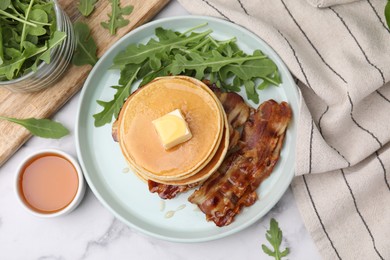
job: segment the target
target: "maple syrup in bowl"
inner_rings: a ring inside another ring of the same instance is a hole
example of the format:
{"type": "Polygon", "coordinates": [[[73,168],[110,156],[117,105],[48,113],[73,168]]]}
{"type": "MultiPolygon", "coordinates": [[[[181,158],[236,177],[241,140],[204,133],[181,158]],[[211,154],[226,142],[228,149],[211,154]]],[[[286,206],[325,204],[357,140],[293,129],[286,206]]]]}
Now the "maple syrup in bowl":
{"type": "Polygon", "coordinates": [[[20,166],[17,172],[15,184],[17,197],[25,209],[34,215],[41,217],[53,217],[68,214],[78,206],[82,199],[85,193],[85,183],[81,169],[76,160],[71,156],[61,151],[53,149],[47,149],[28,156],[20,166]]]}

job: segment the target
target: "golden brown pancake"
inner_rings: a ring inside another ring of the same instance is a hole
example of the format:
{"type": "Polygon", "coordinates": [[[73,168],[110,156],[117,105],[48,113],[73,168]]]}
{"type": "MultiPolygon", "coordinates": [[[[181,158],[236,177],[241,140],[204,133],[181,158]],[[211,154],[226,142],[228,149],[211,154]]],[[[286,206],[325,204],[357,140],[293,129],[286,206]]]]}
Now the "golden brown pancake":
{"type": "Polygon", "coordinates": [[[188,77],[176,76],[158,78],[139,90],[128,99],[123,107],[118,120],[118,138],[123,153],[129,163],[141,176],[152,176],[158,179],[175,180],[187,178],[203,169],[214,157],[219,148],[224,130],[223,110],[219,103],[217,98],[208,87],[201,82],[188,77]],[[168,150],[164,149],[153,126],[152,121],[178,108],[181,110],[185,117],[193,136],[190,140],[168,150]]]}
{"type": "Polygon", "coordinates": [[[225,114],[225,122],[226,122],[222,140],[220,144],[216,153],[207,165],[198,171],[194,174],[189,174],[189,177],[183,179],[177,180],[164,180],[152,178],[149,177],[136,170],[131,166],[132,169],[135,173],[141,180],[145,182],[149,179],[154,181],[160,183],[171,185],[184,185],[191,184],[204,181],[206,179],[217,170],[220,165],[223,161],[226,155],[229,145],[229,128],[227,122],[227,118],[225,114]]]}

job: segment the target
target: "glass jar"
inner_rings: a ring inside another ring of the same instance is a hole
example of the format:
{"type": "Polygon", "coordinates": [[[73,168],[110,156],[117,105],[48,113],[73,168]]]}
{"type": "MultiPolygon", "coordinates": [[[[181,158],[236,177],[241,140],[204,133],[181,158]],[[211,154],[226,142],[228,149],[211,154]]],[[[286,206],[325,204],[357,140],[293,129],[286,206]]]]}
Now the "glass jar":
{"type": "Polygon", "coordinates": [[[0,81],[0,87],[4,87],[13,92],[35,92],[46,88],[50,86],[58,80],[66,70],[72,58],[76,46],[76,42],[72,23],[67,15],[60,7],[57,0],[53,0],[56,17],[57,29],[59,31],[65,32],[67,36],[62,43],[51,51],[51,57],[49,65],[42,61],[36,71],[32,71],[15,79],[6,81],[0,81]]]}

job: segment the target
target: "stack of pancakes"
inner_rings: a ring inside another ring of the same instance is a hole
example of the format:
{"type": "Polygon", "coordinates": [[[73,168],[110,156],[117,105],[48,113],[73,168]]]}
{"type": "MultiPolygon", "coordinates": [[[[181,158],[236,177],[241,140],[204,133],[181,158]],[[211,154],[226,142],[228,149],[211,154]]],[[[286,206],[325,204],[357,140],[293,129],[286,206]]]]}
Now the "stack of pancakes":
{"type": "Polygon", "coordinates": [[[226,115],[220,102],[213,92],[202,82],[193,78],[184,76],[171,76],[157,78],[134,93],[127,99],[119,115],[117,124],[117,138],[124,156],[129,165],[142,180],[150,180],[160,183],[174,185],[184,185],[202,182],[215,172],[225,158],[229,144],[229,129],[226,115]],[[187,123],[192,134],[191,139],[168,150],[165,150],[153,125],[152,121],[176,109],[180,109],[187,123]]]}

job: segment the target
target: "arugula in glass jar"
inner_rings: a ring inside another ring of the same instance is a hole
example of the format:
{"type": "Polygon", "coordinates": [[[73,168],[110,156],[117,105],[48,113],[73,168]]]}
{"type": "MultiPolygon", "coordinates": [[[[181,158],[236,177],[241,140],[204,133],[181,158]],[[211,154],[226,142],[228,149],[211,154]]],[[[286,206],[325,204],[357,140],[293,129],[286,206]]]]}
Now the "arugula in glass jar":
{"type": "Polygon", "coordinates": [[[65,32],[57,31],[57,23],[54,8],[54,3],[49,0],[0,0],[0,81],[11,80],[22,76],[32,71],[36,71],[41,62],[50,63],[50,54],[53,49],[64,41],[66,34],[65,32]]]}

